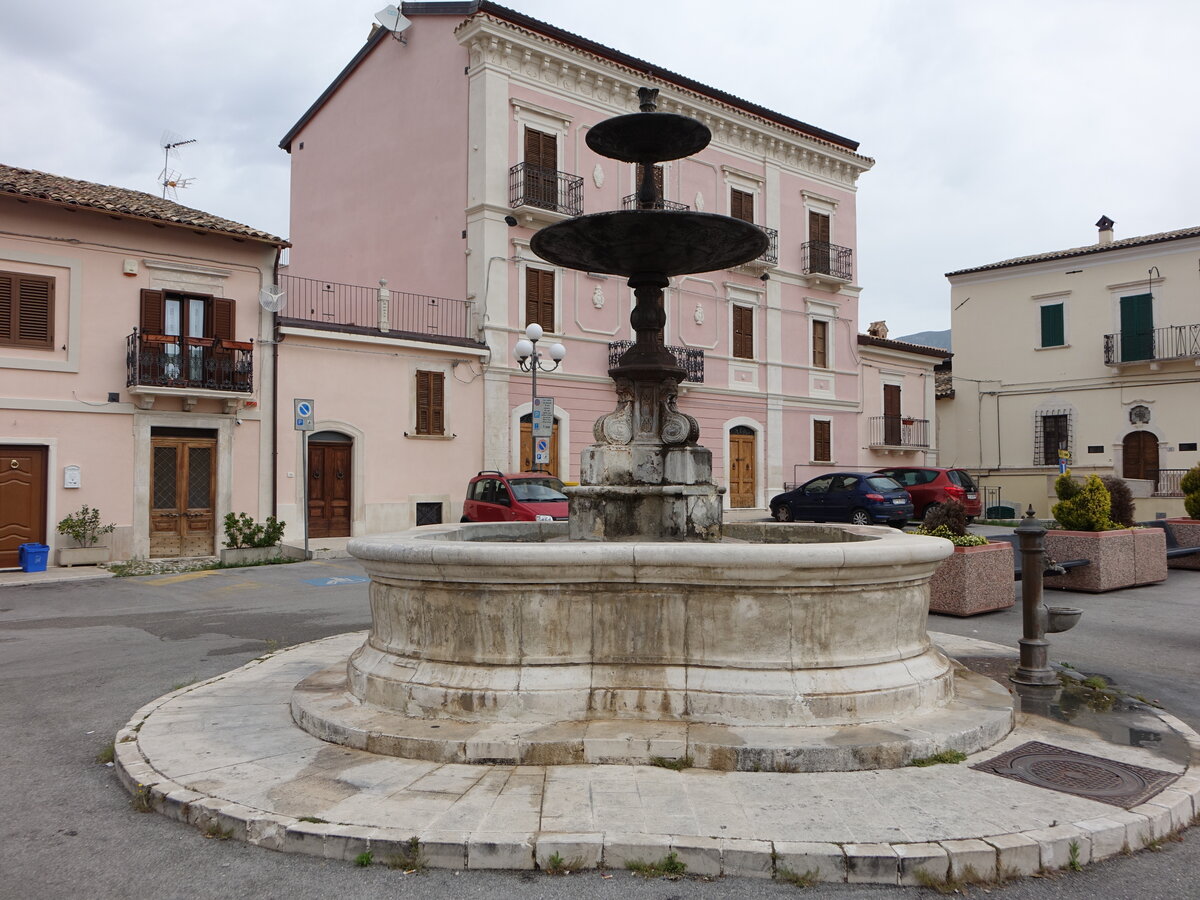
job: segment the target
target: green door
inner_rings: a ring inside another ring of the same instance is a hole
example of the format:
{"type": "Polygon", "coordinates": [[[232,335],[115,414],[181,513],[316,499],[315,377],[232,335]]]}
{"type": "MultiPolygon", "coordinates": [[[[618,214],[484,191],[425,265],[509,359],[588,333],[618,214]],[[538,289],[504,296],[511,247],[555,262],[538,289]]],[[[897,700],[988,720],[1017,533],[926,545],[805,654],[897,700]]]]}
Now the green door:
{"type": "Polygon", "coordinates": [[[1152,294],[1142,294],[1120,298],[1121,349],[1121,361],[1149,360],[1154,358],[1152,294]]]}

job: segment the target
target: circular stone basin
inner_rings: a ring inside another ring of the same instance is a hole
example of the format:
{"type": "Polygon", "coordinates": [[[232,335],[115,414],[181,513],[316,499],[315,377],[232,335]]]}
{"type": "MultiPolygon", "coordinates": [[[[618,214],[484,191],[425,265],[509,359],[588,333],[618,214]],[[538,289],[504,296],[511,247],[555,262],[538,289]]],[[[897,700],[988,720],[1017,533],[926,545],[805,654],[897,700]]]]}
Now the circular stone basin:
{"type": "Polygon", "coordinates": [[[371,576],[372,629],[345,668],[320,673],[297,687],[292,711],[299,724],[326,739],[417,758],[537,762],[643,762],[653,756],[688,757],[715,768],[859,768],[904,764],[911,756],[952,748],[970,752],[997,740],[1011,728],[1011,702],[999,685],[972,687],[990,713],[972,716],[955,697],[955,665],[932,645],[926,632],[929,578],[952,545],[882,527],[760,524],[726,524],[723,543],[570,542],[564,522],[438,526],[350,541],[349,549],[371,576]],[[806,746],[822,748],[817,763],[798,749],[806,746]]]}

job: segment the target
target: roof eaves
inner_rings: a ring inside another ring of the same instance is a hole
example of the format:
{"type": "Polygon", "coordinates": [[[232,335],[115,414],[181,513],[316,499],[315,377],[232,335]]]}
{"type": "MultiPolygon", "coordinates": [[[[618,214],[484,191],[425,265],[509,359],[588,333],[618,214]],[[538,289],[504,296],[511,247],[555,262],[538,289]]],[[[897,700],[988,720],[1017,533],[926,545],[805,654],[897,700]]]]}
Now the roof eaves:
{"type": "Polygon", "coordinates": [[[1200,237],[1200,226],[1174,231],[1135,237],[1104,244],[1098,244],[1007,259],[995,263],[952,271],[944,274],[946,278],[967,274],[1008,268],[1061,259],[1076,258],[1101,253],[1196,237],[1200,237]]]}
{"type": "Polygon", "coordinates": [[[953,352],[940,348],[884,338],[880,338],[870,335],[859,333],[856,341],[861,345],[874,346],[933,357],[942,360],[952,358],[953,352]]]}

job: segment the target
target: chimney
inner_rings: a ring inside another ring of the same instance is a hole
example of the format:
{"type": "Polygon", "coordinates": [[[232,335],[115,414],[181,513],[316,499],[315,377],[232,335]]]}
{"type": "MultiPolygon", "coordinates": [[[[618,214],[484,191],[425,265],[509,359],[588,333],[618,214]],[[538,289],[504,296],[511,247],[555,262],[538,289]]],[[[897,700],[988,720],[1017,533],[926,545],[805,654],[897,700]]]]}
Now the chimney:
{"type": "Polygon", "coordinates": [[[1115,222],[1103,214],[1096,224],[1099,230],[1098,244],[1111,244],[1113,240],[1113,228],[1115,222]]]}

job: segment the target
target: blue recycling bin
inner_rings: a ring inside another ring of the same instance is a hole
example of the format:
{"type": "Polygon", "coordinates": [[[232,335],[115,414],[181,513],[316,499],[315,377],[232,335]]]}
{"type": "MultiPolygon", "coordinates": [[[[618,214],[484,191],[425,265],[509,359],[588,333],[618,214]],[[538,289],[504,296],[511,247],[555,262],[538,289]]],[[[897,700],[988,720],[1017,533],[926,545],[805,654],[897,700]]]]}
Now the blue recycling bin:
{"type": "Polygon", "coordinates": [[[18,561],[23,572],[46,572],[49,550],[49,546],[38,543],[25,543],[18,546],[18,561]]]}

